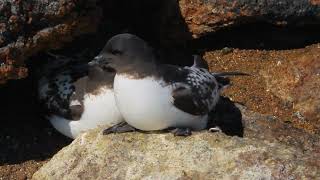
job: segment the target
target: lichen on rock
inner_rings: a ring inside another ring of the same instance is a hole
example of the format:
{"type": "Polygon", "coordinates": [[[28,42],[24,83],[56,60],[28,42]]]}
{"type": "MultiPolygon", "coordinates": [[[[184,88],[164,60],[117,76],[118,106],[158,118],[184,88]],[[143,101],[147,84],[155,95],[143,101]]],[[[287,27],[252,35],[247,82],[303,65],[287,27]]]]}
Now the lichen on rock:
{"type": "Polygon", "coordinates": [[[70,179],[157,179],[178,179],[182,178],[193,179],[281,179],[293,179],[314,178],[320,176],[316,165],[309,163],[310,160],[307,154],[296,148],[277,143],[271,143],[263,140],[234,137],[229,137],[223,134],[219,133],[198,132],[189,137],[175,137],[171,134],[154,134],[134,133],[116,134],[103,136],[100,129],[88,132],[79,137],[69,146],[63,149],[38,171],[34,174],[33,179],[59,179],[63,178],[70,179]]]}
{"type": "Polygon", "coordinates": [[[294,58],[286,61],[281,60],[277,62],[270,64],[270,66],[260,73],[264,76],[264,78],[268,89],[278,97],[282,99],[285,103],[292,104],[294,112],[293,116],[297,117],[301,123],[307,122],[313,125],[315,130],[316,128],[320,135],[320,90],[320,65],[319,61],[320,55],[320,45],[318,44],[316,45],[310,46],[300,50],[294,58]]]}
{"type": "MultiPolygon", "coordinates": [[[[119,134],[102,135],[102,128],[89,131],[80,136],[68,146],[63,149],[58,153],[34,175],[32,179],[59,179],[63,178],[70,179],[154,179],[257,179],[314,179],[320,176],[318,169],[320,165],[319,156],[320,140],[318,136],[309,134],[302,130],[293,127],[269,116],[249,111],[241,105],[237,105],[243,114],[244,130],[244,138],[236,136],[228,136],[222,133],[211,133],[204,131],[196,132],[188,137],[176,137],[169,133],[143,133],[139,132],[119,134]]],[[[221,104],[222,109],[226,109],[227,102],[221,104]]],[[[216,115],[221,118],[221,115],[216,115]]]]}

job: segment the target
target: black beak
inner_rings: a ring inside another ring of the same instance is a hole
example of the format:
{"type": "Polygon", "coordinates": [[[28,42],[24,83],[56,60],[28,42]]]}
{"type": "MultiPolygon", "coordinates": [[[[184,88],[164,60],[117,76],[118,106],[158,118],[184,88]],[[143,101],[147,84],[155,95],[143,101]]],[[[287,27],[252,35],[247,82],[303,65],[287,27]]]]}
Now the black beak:
{"type": "Polygon", "coordinates": [[[95,66],[99,64],[95,61],[91,61],[87,64],[90,66],[95,66]]]}
{"type": "Polygon", "coordinates": [[[101,59],[101,55],[97,55],[99,56],[94,57],[94,59],[87,64],[90,66],[95,66],[99,65],[100,59],[101,59]]]}

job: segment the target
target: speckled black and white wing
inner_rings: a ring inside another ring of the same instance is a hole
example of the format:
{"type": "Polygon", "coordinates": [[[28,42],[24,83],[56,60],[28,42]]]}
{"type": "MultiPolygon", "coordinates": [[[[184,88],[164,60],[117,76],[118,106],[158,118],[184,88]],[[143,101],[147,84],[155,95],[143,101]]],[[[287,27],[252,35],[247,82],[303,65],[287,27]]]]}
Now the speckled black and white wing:
{"type": "Polygon", "coordinates": [[[67,70],[63,68],[52,68],[48,71],[42,77],[39,81],[39,98],[41,102],[45,107],[48,112],[48,115],[53,114],[58,115],[70,120],[77,120],[80,118],[83,111],[83,94],[85,93],[87,69],[87,64],[74,64],[73,66],[69,66],[67,70]]]}
{"type": "Polygon", "coordinates": [[[179,68],[171,66],[166,66],[166,70],[163,71],[164,80],[169,83],[172,88],[173,105],[177,108],[183,111],[193,115],[204,115],[213,109],[217,102],[219,98],[219,94],[218,83],[213,75],[205,69],[201,68],[191,67],[187,67],[179,68]]]}

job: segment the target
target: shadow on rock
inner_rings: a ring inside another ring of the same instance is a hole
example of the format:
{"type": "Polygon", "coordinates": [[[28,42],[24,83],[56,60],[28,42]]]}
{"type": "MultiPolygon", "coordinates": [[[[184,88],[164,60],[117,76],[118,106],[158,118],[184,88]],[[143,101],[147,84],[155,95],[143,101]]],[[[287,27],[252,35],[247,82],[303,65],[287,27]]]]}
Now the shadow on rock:
{"type": "Polygon", "coordinates": [[[217,105],[216,106],[215,110],[210,113],[209,116],[208,128],[211,128],[217,126],[226,134],[232,136],[236,136],[243,137],[244,129],[242,122],[242,116],[241,112],[229,98],[224,97],[220,97],[220,99],[217,105]]]}
{"type": "Polygon", "coordinates": [[[188,47],[192,49],[200,49],[203,51],[205,51],[217,49],[221,49],[225,47],[233,48],[246,49],[275,50],[286,50],[290,49],[303,48],[306,46],[320,42],[320,34],[318,33],[320,29],[320,25],[297,27],[280,27],[265,23],[255,23],[251,24],[248,24],[231,28],[225,28],[213,33],[209,33],[205,36],[193,40],[188,43],[188,47]]]}
{"type": "Polygon", "coordinates": [[[146,0],[134,1],[119,0],[117,1],[102,1],[100,6],[104,7],[103,15],[104,19],[101,24],[99,30],[100,35],[104,33],[103,31],[109,30],[108,39],[113,35],[121,33],[131,33],[136,35],[143,39],[156,49],[161,49],[162,58],[159,59],[164,63],[183,65],[191,65],[194,59],[190,58],[193,52],[186,48],[186,45],[188,41],[192,40],[192,35],[181,12],[178,1],[167,0],[159,1],[150,1],[146,0]],[[173,53],[175,57],[171,57],[173,53]]]}
{"type": "Polygon", "coordinates": [[[17,81],[8,81],[7,84],[0,86],[0,98],[2,104],[0,110],[1,117],[0,122],[1,122],[0,131],[0,165],[11,164],[15,164],[31,160],[44,160],[50,158],[63,147],[70,143],[71,140],[61,135],[53,129],[48,121],[40,116],[40,108],[37,102],[36,91],[32,84],[36,83],[29,77],[25,79],[17,81]]]}

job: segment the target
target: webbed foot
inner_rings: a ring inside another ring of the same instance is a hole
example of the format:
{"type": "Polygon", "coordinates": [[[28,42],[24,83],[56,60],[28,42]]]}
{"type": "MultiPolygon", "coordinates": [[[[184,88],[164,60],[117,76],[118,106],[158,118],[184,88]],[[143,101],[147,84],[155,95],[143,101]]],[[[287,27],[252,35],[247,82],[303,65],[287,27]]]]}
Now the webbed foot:
{"type": "Polygon", "coordinates": [[[103,135],[105,135],[113,133],[120,133],[131,132],[136,131],[136,129],[125,122],[122,122],[118,124],[104,130],[103,131],[103,135]]]}
{"type": "Polygon", "coordinates": [[[175,136],[190,136],[192,133],[190,128],[176,128],[171,131],[174,135],[175,136]]]}

